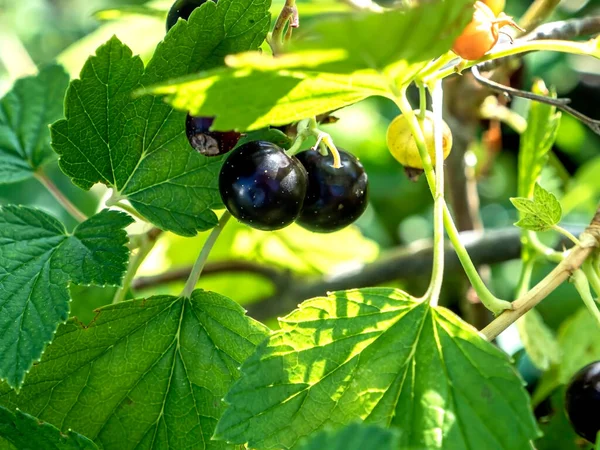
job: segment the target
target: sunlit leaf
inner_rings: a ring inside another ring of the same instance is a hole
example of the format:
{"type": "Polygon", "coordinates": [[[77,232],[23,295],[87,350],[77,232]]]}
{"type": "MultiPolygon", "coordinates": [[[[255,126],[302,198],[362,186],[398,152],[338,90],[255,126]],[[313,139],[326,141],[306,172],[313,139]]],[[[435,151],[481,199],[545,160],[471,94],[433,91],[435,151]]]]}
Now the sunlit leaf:
{"type": "Polygon", "coordinates": [[[123,450],[145,448],[234,449],[224,443],[211,440],[215,425],[224,408],[222,398],[238,375],[238,368],[268,333],[266,327],[244,316],[242,308],[228,299],[212,292],[195,291],[190,299],[167,296],[124,302],[100,309],[94,321],[87,328],[73,319],[61,326],[40,363],[34,366],[19,394],[4,386],[0,388],[0,403],[12,408],[16,407],[64,430],[71,429],[84,434],[106,449],[123,450]]]}
{"type": "Polygon", "coordinates": [[[281,329],[261,345],[242,367],[242,376],[233,386],[225,398],[229,405],[217,426],[216,437],[235,443],[246,443],[255,448],[293,448],[303,438],[325,427],[348,424],[360,419],[370,423],[392,426],[400,431],[399,448],[456,449],[530,449],[530,440],[536,437],[537,430],[522,383],[505,355],[452,313],[442,308],[433,308],[397,290],[382,288],[337,292],[326,298],[316,298],[305,302],[295,311],[280,321],[281,329]]]}
{"type": "Polygon", "coordinates": [[[215,116],[214,129],[255,130],[270,125],[282,125],[350,105],[370,96],[382,96],[393,97],[398,86],[406,84],[432,59],[446,52],[472,14],[472,2],[468,0],[439,0],[420,7],[377,14],[366,12],[329,15],[313,22],[296,36],[291,52],[275,59],[263,54],[244,55],[228,59],[229,68],[203,72],[187,78],[158,84],[139,93],[149,92],[165,96],[167,101],[178,109],[188,110],[197,115],[215,116]]]}

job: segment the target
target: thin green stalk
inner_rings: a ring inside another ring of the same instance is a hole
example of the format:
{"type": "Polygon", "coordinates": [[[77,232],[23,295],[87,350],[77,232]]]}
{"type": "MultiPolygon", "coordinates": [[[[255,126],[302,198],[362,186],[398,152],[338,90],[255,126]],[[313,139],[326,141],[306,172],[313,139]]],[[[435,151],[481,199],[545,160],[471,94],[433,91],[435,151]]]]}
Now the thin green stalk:
{"type": "MultiPolygon", "coordinates": [[[[419,92],[420,96],[419,113],[419,120],[424,121],[426,117],[427,99],[427,94],[425,85],[421,84],[418,84],[419,92]]],[[[436,150],[436,158],[437,156],[437,148],[436,150]]]]}
{"type": "Polygon", "coordinates": [[[69,214],[79,222],[83,222],[89,218],[82,212],[66,197],[54,183],[45,173],[41,168],[34,175],[37,180],[46,188],[61,205],[69,214]]]}
{"type": "MultiPolygon", "coordinates": [[[[512,309],[511,303],[497,298],[491,293],[485,285],[460,239],[458,231],[454,223],[449,210],[445,202],[441,202],[443,210],[443,218],[446,231],[461,263],[470,282],[482,303],[495,314],[497,314],[506,309],[512,309]]],[[[395,99],[402,113],[406,115],[408,123],[418,148],[424,168],[424,172],[431,192],[435,200],[436,197],[436,183],[431,159],[429,156],[423,134],[413,110],[406,97],[406,88],[395,97],[395,99]]]]}
{"type": "Polygon", "coordinates": [[[588,280],[596,294],[597,300],[600,300],[600,277],[594,267],[593,261],[590,259],[586,260],[582,267],[583,270],[588,279],[588,280]]]}
{"type": "Polygon", "coordinates": [[[114,206],[120,208],[139,220],[144,222],[148,222],[148,220],[144,217],[136,210],[131,206],[121,201],[117,201],[114,205],[108,205],[110,206],[114,206]]]}
{"type": "Polygon", "coordinates": [[[415,139],[423,165],[423,169],[432,195],[435,199],[436,186],[433,165],[427,149],[423,133],[416,116],[406,96],[406,88],[403,88],[395,98],[397,104],[401,112],[406,118],[412,134],[415,139]]]}
{"type": "MultiPolygon", "coordinates": [[[[444,271],[444,230],[443,213],[445,201],[444,198],[444,172],[443,141],[442,117],[443,101],[443,91],[441,81],[438,81],[432,90],[432,95],[434,119],[434,142],[436,159],[435,168],[435,177],[436,187],[434,199],[434,235],[433,254],[432,273],[429,287],[425,295],[432,306],[437,306],[442,288],[444,271]]],[[[423,112],[426,106],[422,103],[427,99],[424,93],[425,89],[420,87],[421,93],[421,107],[423,112]]]]}
{"type": "Polygon", "coordinates": [[[121,287],[117,291],[113,299],[113,303],[117,303],[125,300],[134,278],[143,262],[155,246],[159,234],[152,236],[148,233],[139,236],[140,244],[135,254],[130,259],[128,268],[121,287]]]}
{"type": "Polygon", "coordinates": [[[574,285],[581,297],[585,305],[589,311],[596,320],[600,327],[600,312],[593,298],[588,280],[586,276],[582,270],[578,268],[573,274],[571,279],[574,285]]]}
{"type": "Polygon", "coordinates": [[[534,266],[535,266],[535,258],[528,258],[527,260],[523,261],[523,265],[521,271],[520,277],[517,285],[515,294],[515,298],[519,298],[526,294],[529,290],[531,284],[531,280],[534,266]]]}
{"type": "Polygon", "coordinates": [[[498,314],[504,310],[512,309],[512,304],[507,301],[499,299],[491,293],[481,278],[466,249],[460,240],[459,233],[453,221],[447,205],[444,205],[444,221],[446,232],[452,244],[470,282],[478,297],[483,304],[487,308],[495,314],[498,314]]]}
{"type": "Polygon", "coordinates": [[[560,263],[564,258],[564,253],[558,252],[542,243],[535,232],[527,230],[525,237],[526,246],[527,244],[538,253],[546,258],[550,262],[560,263]]]}
{"type": "Polygon", "coordinates": [[[212,230],[199,255],[194,265],[183,290],[181,294],[182,297],[190,298],[197,284],[208,257],[221,232],[231,217],[230,213],[226,211],[221,217],[218,225],[212,230]]]}
{"type": "MultiPolygon", "coordinates": [[[[594,49],[589,42],[570,41],[562,40],[544,40],[522,41],[516,40],[512,45],[502,46],[499,45],[497,50],[492,50],[479,60],[473,61],[465,61],[464,69],[468,68],[486,61],[533,51],[551,51],[582,55],[588,55],[594,52],[594,49]]],[[[456,73],[455,67],[450,67],[436,72],[420,75],[420,80],[426,84],[430,83],[437,79],[442,79],[456,73]]]]}
{"type": "Polygon", "coordinates": [[[293,156],[301,151],[301,146],[305,139],[310,136],[314,136],[317,138],[317,142],[313,148],[320,151],[323,156],[327,155],[327,152],[330,152],[333,158],[333,168],[341,168],[341,158],[338,150],[329,134],[320,130],[316,119],[313,117],[299,123],[298,128],[298,134],[292,146],[285,153],[289,156],[293,156]]]}
{"type": "Polygon", "coordinates": [[[580,245],[579,239],[578,239],[571,233],[567,230],[555,224],[552,228],[556,231],[562,234],[570,240],[576,245],[580,245]]]}

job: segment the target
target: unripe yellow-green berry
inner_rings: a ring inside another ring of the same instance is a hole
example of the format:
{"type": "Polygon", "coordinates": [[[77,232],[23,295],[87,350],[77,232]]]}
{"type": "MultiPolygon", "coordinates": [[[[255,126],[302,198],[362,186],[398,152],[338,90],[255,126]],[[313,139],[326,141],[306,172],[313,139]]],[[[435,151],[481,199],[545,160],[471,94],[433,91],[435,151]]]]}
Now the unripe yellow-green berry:
{"type": "MultiPolygon", "coordinates": [[[[415,139],[412,133],[405,115],[399,115],[390,124],[387,131],[387,141],[388,147],[393,156],[406,168],[423,169],[422,163],[415,139]]],[[[433,113],[427,110],[423,121],[419,117],[419,111],[416,109],[415,113],[424,136],[427,149],[434,166],[435,164],[434,123],[433,113]]],[[[444,160],[449,155],[452,147],[452,136],[451,131],[447,124],[442,121],[442,139],[444,160]]]]}

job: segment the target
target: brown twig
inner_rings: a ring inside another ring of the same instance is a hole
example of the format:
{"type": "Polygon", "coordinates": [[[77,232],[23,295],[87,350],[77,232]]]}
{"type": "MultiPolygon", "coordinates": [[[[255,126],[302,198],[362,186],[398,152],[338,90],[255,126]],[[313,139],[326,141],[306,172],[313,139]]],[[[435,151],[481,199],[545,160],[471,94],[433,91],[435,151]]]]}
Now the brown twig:
{"type": "Polygon", "coordinates": [[[518,299],[513,303],[514,309],[505,311],[481,331],[484,336],[490,341],[494,339],[509,326],[534,307],[551,293],[572,275],[600,245],[600,205],[590,225],[580,237],[580,244],[574,247],[569,254],[553,271],[522,297],[518,299]]]}
{"type": "MultiPolygon", "coordinates": [[[[272,281],[277,288],[283,288],[289,280],[291,275],[286,271],[249,261],[233,260],[222,261],[207,263],[203,271],[203,276],[215,275],[223,273],[253,273],[264,277],[272,281]]],[[[132,286],[133,290],[143,290],[170,283],[180,281],[185,281],[191,273],[192,267],[186,267],[178,268],[156,275],[139,277],[134,280],[132,286]]]]}
{"type": "MultiPolygon", "coordinates": [[[[432,244],[428,241],[408,248],[399,248],[388,253],[376,261],[332,275],[326,275],[322,277],[289,279],[284,289],[279,293],[247,306],[249,316],[259,320],[268,319],[291,311],[302,301],[313,297],[320,296],[332,291],[375,286],[397,280],[412,280],[430,273],[433,256],[432,244]]],[[[512,228],[491,230],[484,233],[470,232],[461,233],[461,237],[475,265],[492,264],[520,258],[521,249],[520,229],[512,228]]],[[[446,273],[462,271],[462,266],[453,248],[447,243],[444,263],[446,273]]],[[[569,245],[564,239],[559,245],[569,245]]]]}

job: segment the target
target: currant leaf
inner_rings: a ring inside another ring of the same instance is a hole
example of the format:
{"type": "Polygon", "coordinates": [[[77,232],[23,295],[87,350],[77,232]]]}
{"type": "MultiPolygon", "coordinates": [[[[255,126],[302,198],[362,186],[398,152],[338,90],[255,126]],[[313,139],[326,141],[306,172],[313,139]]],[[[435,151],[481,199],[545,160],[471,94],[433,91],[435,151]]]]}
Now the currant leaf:
{"type": "Polygon", "coordinates": [[[55,155],[50,146],[50,134],[47,126],[61,117],[63,101],[68,84],[69,78],[62,67],[53,65],[43,69],[35,76],[28,77],[17,80],[11,91],[0,101],[0,184],[17,182],[32,177],[37,169],[46,163],[54,159],[55,155]]]}
{"type": "Polygon", "coordinates": [[[128,261],[129,251],[126,246],[128,238],[124,228],[132,222],[131,218],[123,213],[105,210],[82,223],[70,235],[60,222],[42,211],[27,207],[7,206],[0,209],[0,318],[0,346],[3,350],[0,354],[0,377],[14,387],[20,386],[35,360],[39,359],[46,346],[52,339],[59,324],[68,318],[70,297],[68,289],[70,283],[85,285],[120,285],[128,261]]]}
{"type": "Polygon", "coordinates": [[[522,382],[510,364],[506,355],[482,338],[480,334],[449,311],[417,301],[403,292],[387,288],[375,288],[340,292],[306,301],[298,309],[280,321],[281,331],[275,333],[242,365],[242,375],[224,398],[229,405],[217,426],[216,437],[234,443],[245,443],[254,448],[295,448],[301,439],[325,427],[347,424],[358,420],[397,428],[400,432],[399,448],[455,449],[530,449],[530,440],[537,436],[537,429],[522,382]]]}
{"type": "Polygon", "coordinates": [[[19,410],[12,412],[3,407],[0,407],[0,448],[4,448],[2,445],[2,439],[8,441],[17,449],[58,450],[97,450],[98,448],[91,440],[79,434],[72,431],[62,433],[55,427],[19,410]]]}
{"type": "Polygon", "coordinates": [[[72,319],[61,326],[39,364],[34,367],[19,393],[0,385],[0,403],[12,408],[16,407],[64,430],[72,429],[87,436],[104,449],[124,450],[146,448],[235,449],[231,445],[211,440],[216,423],[224,408],[222,398],[239,374],[239,366],[269,333],[265,326],[245,316],[242,308],[231,300],[215,293],[196,291],[189,297],[160,296],[142,300],[127,301],[101,308],[93,322],[86,327],[72,319]]]}
{"type": "Polygon", "coordinates": [[[60,156],[60,167],[80,188],[89,189],[96,183],[102,183],[116,191],[112,200],[127,199],[138,212],[159,227],[188,237],[215,226],[218,219],[211,209],[222,207],[217,190],[217,177],[223,158],[207,158],[192,149],[185,134],[185,113],[174,110],[160,99],[152,96],[133,98],[132,91],[164,80],[220,66],[228,53],[257,49],[265,37],[269,23],[268,2],[264,0],[223,0],[218,3],[208,2],[196,9],[187,21],[180,21],[158,46],[152,59],[145,68],[141,59],[115,37],[99,48],[83,67],[79,80],[71,82],[66,99],[65,118],[52,125],[52,146],[60,156]]]}

